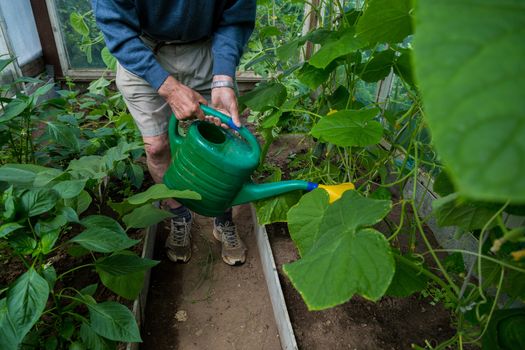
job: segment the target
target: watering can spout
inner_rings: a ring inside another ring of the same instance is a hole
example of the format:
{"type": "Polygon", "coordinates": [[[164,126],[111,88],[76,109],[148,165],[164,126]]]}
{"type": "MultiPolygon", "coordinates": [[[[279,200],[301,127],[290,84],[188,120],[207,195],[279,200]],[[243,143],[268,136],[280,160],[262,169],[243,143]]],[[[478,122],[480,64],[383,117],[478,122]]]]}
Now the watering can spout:
{"type": "Polygon", "coordinates": [[[246,183],[241,189],[233,200],[232,205],[237,205],[251,202],[275,196],[297,190],[302,190],[311,191],[319,186],[315,183],[298,180],[287,180],[289,181],[284,181],[260,184],[246,183]]]}
{"type": "Polygon", "coordinates": [[[284,181],[260,184],[248,183],[243,186],[233,201],[231,205],[237,205],[263,199],[279,195],[296,190],[310,191],[317,188],[321,188],[327,192],[329,196],[329,202],[332,203],[341,197],[344,192],[355,188],[352,183],[344,183],[336,185],[321,185],[311,182],[299,180],[287,180],[289,181],[284,181]]]}

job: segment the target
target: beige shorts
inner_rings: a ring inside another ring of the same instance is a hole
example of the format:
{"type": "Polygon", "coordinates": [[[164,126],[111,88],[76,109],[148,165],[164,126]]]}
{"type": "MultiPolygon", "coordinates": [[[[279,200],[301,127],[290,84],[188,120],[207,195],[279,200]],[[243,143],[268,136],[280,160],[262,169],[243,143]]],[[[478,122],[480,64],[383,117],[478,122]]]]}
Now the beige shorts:
{"type": "MultiPolygon", "coordinates": [[[[116,77],[116,84],[122,95],[130,112],[134,119],[143,137],[154,136],[166,133],[168,129],[168,122],[172,112],[168,104],[148,82],[127,70],[118,63],[116,77]]],[[[211,50],[211,39],[187,44],[172,44],[161,46],[155,56],[159,63],[177,80],[196,91],[209,101],[211,96],[212,68],[213,62],[211,50]]],[[[142,39],[152,48],[155,44],[147,39],[142,39]]]]}

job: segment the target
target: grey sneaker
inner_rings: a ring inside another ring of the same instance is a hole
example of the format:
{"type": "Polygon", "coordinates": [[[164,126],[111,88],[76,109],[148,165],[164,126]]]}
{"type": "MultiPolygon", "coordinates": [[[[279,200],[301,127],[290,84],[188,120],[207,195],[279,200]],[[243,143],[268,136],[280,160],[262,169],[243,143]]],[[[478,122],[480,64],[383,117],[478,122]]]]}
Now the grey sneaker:
{"type": "Polygon", "coordinates": [[[174,262],[180,262],[185,263],[189,261],[192,253],[191,248],[191,229],[193,218],[188,221],[184,218],[175,218],[170,220],[171,222],[170,232],[166,240],[165,246],[167,255],[170,260],[174,262]]]}
{"type": "Polygon", "coordinates": [[[221,242],[222,246],[222,251],[221,255],[224,262],[229,265],[240,265],[244,263],[246,259],[246,251],[247,249],[244,243],[239,236],[236,230],[236,228],[233,222],[227,222],[223,224],[216,225],[214,220],[214,225],[213,234],[216,239],[221,242]]]}

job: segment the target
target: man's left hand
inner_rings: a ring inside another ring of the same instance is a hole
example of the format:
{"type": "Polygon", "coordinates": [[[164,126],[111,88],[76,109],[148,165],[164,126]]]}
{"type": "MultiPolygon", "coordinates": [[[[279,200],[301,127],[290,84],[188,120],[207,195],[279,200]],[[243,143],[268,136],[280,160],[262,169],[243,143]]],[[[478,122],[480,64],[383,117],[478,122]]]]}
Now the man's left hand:
{"type": "MultiPolygon", "coordinates": [[[[241,126],[238,109],[237,98],[234,89],[227,87],[221,87],[212,89],[211,96],[212,101],[211,102],[213,107],[218,110],[225,114],[230,116],[233,120],[234,124],[239,127],[241,126]]],[[[230,76],[218,75],[213,78],[214,81],[221,80],[228,80],[233,82],[233,80],[230,76]]],[[[217,125],[227,128],[227,125],[223,123],[217,118],[210,117],[206,116],[217,125]]]]}

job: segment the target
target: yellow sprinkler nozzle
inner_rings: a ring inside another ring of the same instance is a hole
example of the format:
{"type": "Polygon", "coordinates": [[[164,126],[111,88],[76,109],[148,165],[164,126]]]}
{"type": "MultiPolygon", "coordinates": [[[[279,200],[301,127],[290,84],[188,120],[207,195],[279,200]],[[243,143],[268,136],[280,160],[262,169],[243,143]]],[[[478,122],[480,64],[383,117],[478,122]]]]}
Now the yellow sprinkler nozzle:
{"type": "Polygon", "coordinates": [[[334,185],[323,185],[319,184],[318,187],[324,189],[329,195],[329,202],[330,204],[334,202],[339,199],[342,195],[342,194],[348,190],[354,190],[355,188],[354,184],[347,182],[349,183],[345,183],[334,185]]]}

